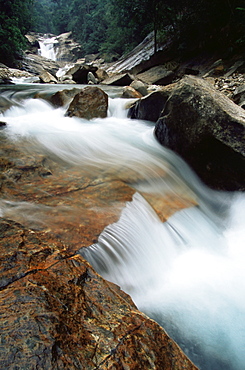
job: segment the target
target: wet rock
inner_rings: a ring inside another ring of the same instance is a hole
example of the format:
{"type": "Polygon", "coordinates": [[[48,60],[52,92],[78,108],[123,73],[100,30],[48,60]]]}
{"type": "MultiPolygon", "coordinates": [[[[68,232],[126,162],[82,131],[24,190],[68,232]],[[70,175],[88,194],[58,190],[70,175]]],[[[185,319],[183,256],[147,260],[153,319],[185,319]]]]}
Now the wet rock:
{"type": "Polygon", "coordinates": [[[127,86],[131,84],[134,79],[130,74],[126,73],[122,74],[118,74],[110,77],[106,79],[101,83],[107,85],[122,86],[127,86]]]}
{"type": "Polygon", "coordinates": [[[43,83],[58,83],[57,79],[51,74],[49,72],[45,71],[40,75],[39,74],[40,81],[43,83]]]}
{"type": "Polygon", "coordinates": [[[66,115],[70,117],[74,116],[82,118],[90,119],[99,117],[104,119],[107,115],[108,105],[108,95],[104,91],[97,87],[88,86],[82,90],[75,96],[68,109],[66,115]]]}
{"type": "Polygon", "coordinates": [[[81,169],[68,168],[32,151],[30,155],[15,143],[9,142],[5,136],[0,135],[1,198],[0,245],[0,302],[1,310],[0,323],[1,335],[0,360],[1,368],[14,369],[19,368],[29,370],[35,368],[46,369],[53,368],[66,369],[91,369],[99,368],[104,370],[114,368],[195,370],[195,367],[159,325],[137,310],[130,297],[117,286],[101,278],[77,252],[80,248],[94,243],[105,226],[117,220],[126,201],[130,200],[134,191],[120,181],[110,181],[108,174],[99,177],[88,174],[81,169]],[[45,171],[51,174],[47,177],[41,176],[45,171]]]}
{"type": "Polygon", "coordinates": [[[50,102],[56,107],[60,107],[68,105],[73,99],[75,95],[79,93],[81,90],[82,89],[75,88],[73,89],[68,89],[62,90],[57,92],[49,98],[50,102]]]}
{"type": "Polygon", "coordinates": [[[142,98],[133,103],[128,112],[128,116],[129,118],[146,120],[154,122],[157,122],[164,107],[175,85],[171,84],[142,98]]]}
{"type": "Polygon", "coordinates": [[[67,251],[61,243],[54,241],[51,246],[45,233],[34,232],[24,228],[20,225],[9,221],[2,221],[0,226],[3,237],[0,250],[1,268],[0,280],[1,284],[0,298],[2,315],[0,320],[2,345],[0,351],[0,358],[1,368],[13,369],[19,367],[24,369],[43,368],[75,369],[79,368],[94,369],[123,368],[172,369],[196,369],[179,348],[168,336],[160,326],[139,312],[129,297],[116,286],[102,279],[80,255],[69,256],[67,251]]]}
{"type": "Polygon", "coordinates": [[[13,83],[13,78],[26,78],[33,77],[34,75],[25,71],[24,71],[17,69],[5,67],[0,67],[0,84],[9,84],[13,83]]]}
{"type": "Polygon", "coordinates": [[[142,96],[142,94],[141,94],[137,91],[131,86],[125,86],[123,90],[122,97],[123,98],[141,98],[142,96]]]}
{"type": "Polygon", "coordinates": [[[206,184],[214,188],[229,190],[239,190],[244,189],[245,168],[244,159],[245,154],[244,147],[244,139],[245,117],[244,111],[225,96],[216,90],[208,83],[201,79],[196,77],[187,76],[176,85],[163,110],[155,128],[155,135],[160,143],[176,152],[186,160],[206,184]]]}

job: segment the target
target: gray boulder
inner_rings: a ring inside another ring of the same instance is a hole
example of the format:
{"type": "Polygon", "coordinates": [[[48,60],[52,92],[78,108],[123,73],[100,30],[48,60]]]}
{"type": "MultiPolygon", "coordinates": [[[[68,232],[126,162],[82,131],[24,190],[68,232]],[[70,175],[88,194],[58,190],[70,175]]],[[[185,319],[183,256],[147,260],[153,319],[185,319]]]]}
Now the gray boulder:
{"type": "Polygon", "coordinates": [[[175,73],[171,70],[168,70],[164,65],[160,65],[151,68],[146,71],[142,73],[137,74],[137,78],[143,82],[150,85],[153,84],[163,85],[167,85],[173,82],[174,78],[176,77],[175,73]]]}
{"type": "Polygon", "coordinates": [[[155,128],[155,135],[158,141],[163,145],[173,150],[185,159],[205,183],[214,188],[228,190],[245,190],[245,165],[244,161],[245,153],[245,113],[243,109],[238,106],[221,93],[213,88],[210,84],[199,78],[190,76],[186,76],[176,85],[167,101],[155,128]]]}

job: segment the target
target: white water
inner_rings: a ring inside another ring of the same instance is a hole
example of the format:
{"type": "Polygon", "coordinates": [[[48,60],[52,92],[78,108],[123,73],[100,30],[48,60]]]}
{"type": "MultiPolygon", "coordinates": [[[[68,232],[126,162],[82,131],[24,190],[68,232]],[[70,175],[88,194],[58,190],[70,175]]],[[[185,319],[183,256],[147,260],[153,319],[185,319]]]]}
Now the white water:
{"type": "MultiPolygon", "coordinates": [[[[86,120],[64,117],[64,109],[54,109],[48,104],[40,100],[27,99],[22,105],[8,110],[3,118],[8,125],[5,132],[11,139],[47,152],[71,164],[82,167],[99,175],[100,171],[107,171],[108,175],[130,182],[138,191],[146,191],[150,193],[166,194],[172,191],[181,196],[194,197],[200,205],[178,212],[166,222],[162,224],[153,210],[140,194],[136,193],[132,202],[128,203],[118,223],[107,227],[100,237],[99,242],[82,252],[100,274],[109,280],[115,282],[131,295],[138,307],[159,322],[178,342],[195,363],[205,370],[244,370],[245,320],[245,257],[244,216],[245,204],[244,195],[236,193],[230,194],[211,191],[200,182],[184,162],[174,154],[158,145],[153,136],[153,126],[144,122],[128,120],[122,108],[126,101],[116,99],[110,100],[109,117],[105,119],[86,120]]],[[[7,213],[5,201],[3,213],[7,213]]]]}
{"type": "Polygon", "coordinates": [[[54,37],[48,38],[43,38],[39,40],[39,45],[40,47],[39,52],[41,56],[51,60],[56,61],[57,49],[58,48],[54,46],[58,43],[58,41],[55,36],[54,37]]]}

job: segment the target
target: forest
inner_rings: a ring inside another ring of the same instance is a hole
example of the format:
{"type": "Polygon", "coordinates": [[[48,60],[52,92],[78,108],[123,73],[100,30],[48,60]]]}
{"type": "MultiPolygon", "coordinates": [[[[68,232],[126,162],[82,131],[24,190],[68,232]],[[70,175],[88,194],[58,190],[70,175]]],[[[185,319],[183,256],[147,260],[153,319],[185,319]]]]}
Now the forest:
{"type": "Polygon", "coordinates": [[[57,35],[65,32],[72,31],[74,39],[81,43],[84,55],[94,53],[107,54],[116,58],[133,49],[148,33],[153,31],[155,36],[155,51],[158,44],[171,40],[179,56],[189,55],[203,51],[209,53],[244,47],[245,43],[244,29],[245,21],[245,0],[97,0],[0,0],[1,7],[0,20],[0,62],[11,65],[19,58],[27,46],[25,35],[31,31],[39,33],[51,33],[57,35]]]}

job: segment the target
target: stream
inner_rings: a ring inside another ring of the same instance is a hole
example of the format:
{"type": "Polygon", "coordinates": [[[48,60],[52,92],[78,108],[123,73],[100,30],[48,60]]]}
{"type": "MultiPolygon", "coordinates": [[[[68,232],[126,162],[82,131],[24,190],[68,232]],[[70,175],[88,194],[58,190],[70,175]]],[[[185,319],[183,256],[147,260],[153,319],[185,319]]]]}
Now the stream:
{"type": "MultiPolygon", "coordinates": [[[[0,131],[11,141],[31,149],[46,153],[55,160],[60,159],[72,166],[77,166],[98,176],[102,173],[125,182],[135,189],[133,200],[127,203],[121,214],[119,221],[106,227],[99,237],[98,242],[80,251],[102,277],[117,284],[130,295],[139,309],[160,324],[179,345],[192,361],[202,370],[244,370],[245,324],[245,230],[244,226],[245,212],[245,194],[237,192],[231,193],[214,191],[205,186],[182,159],[169,150],[158,144],[153,135],[154,125],[149,122],[128,119],[125,107],[129,100],[119,98],[122,88],[101,86],[109,96],[109,109],[107,118],[88,121],[84,119],[65,117],[65,108],[54,108],[43,99],[32,99],[37,92],[48,95],[62,89],[75,87],[68,85],[18,84],[0,87],[0,97],[1,101],[12,106],[0,117],[8,125],[0,131]],[[172,193],[181,199],[192,199],[197,205],[188,207],[177,212],[165,222],[161,221],[157,214],[142,194],[152,194],[163,197],[172,193]]],[[[0,207],[0,215],[4,216],[4,210],[0,207]]]]}

